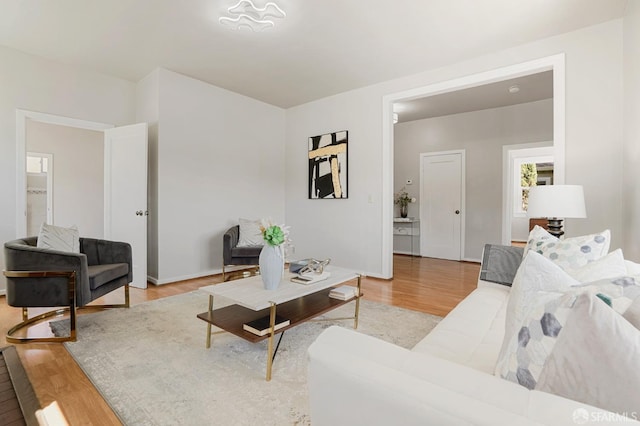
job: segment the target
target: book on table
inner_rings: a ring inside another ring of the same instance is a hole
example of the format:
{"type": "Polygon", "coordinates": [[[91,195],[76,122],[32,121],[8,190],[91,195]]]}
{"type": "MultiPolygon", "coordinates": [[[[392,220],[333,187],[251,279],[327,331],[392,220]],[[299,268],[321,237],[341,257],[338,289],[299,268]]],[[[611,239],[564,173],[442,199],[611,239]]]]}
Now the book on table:
{"type": "MultiPolygon", "coordinates": [[[[270,330],[270,316],[268,315],[252,321],[251,321],[242,325],[244,330],[259,336],[263,336],[269,334],[270,330]]],[[[274,329],[276,331],[291,324],[289,320],[278,315],[276,315],[274,329]]]]}
{"type": "Polygon", "coordinates": [[[357,296],[357,287],[346,286],[342,286],[334,288],[330,291],[329,296],[332,298],[343,300],[348,300],[357,296]]]}

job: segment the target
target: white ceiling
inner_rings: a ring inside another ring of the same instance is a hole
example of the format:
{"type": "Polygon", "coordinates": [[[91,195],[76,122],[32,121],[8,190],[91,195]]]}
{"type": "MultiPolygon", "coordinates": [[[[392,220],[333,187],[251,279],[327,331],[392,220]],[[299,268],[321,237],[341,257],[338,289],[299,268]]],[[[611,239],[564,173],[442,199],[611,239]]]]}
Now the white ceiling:
{"type": "Polygon", "coordinates": [[[398,113],[398,123],[447,115],[500,107],[548,99],[553,97],[553,75],[552,70],[523,77],[516,78],[442,94],[394,104],[394,111],[398,113]],[[520,90],[516,93],[510,93],[509,88],[516,85],[520,90]]]}
{"type": "MultiPolygon", "coordinates": [[[[158,67],[163,67],[281,107],[289,107],[356,88],[442,66],[462,60],[621,17],[627,0],[275,0],[288,14],[275,28],[262,32],[236,31],[219,24],[217,19],[238,0],[2,0],[0,6],[0,44],[62,62],[94,70],[136,82],[158,67]]],[[[266,0],[255,0],[257,5],[264,5],[266,0]]]]}

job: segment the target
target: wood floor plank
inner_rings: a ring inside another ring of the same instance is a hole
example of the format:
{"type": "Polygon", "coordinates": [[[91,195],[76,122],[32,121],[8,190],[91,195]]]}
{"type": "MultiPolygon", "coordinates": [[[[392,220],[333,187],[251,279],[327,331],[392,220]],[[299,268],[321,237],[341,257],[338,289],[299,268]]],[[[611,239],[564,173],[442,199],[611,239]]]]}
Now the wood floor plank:
{"type": "MultiPolygon", "coordinates": [[[[446,314],[475,288],[480,268],[479,264],[473,263],[394,255],[394,280],[385,280],[367,277],[362,280],[364,299],[442,316],[446,314]]],[[[121,424],[116,416],[67,351],[62,344],[39,344],[17,345],[18,353],[42,406],[57,401],[70,424],[77,425],[87,424],[108,426],[121,424]]],[[[223,282],[220,275],[158,286],[151,285],[145,290],[131,288],[131,305],[189,292],[210,284],[223,282]]],[[[4,336],[11,326],[21,321],[21,309],[7,306],[6,297],[0,297],[0,336],[4,336]]],[[[100,299],[97,303],[121,303],[122,293],[117,291],[100,299]]],[[[50,333],[48,326],[44,325],[30,329],[30,334],[39,335],[50,333]]],[[[77,339],[83,339],[80,331],[77,339]]]]}

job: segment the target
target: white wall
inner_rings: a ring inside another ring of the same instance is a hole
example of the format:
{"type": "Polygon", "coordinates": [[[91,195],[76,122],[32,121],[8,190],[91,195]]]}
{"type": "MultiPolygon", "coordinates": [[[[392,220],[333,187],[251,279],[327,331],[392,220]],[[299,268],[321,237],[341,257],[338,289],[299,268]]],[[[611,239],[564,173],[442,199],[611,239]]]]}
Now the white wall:
{"type": "Polygon", "coordinates": [[[27,151],[53,154],[53,225],[67,227],[76,225],[82,237],[103,238],[104,234],[104,136],[102,132],[57,125],[27,120],[26,143],[27,151]]]}
{"type": "MultiPolygon", "coordinates": [[[[100,74],[88,72],[0,46],[0,198],[3,203],[0,212],[0,242],[16,239],[16,109],[22,109],[98,122],[110,123],[118,125],[133,123],[135,99],[135,85],[129,82],[100,74]]],[[[5,284],[4,277],[0,277],[0,292],[4,292],[5,284]]],[[[0,255],[0,269],[4,269],[4,257],[0,255]]]]}
{"type": "Polygon", "coordinates": [[[156,205],[158,234],[157,247],[150,250],[151,257],[157,252],[157,276],[152,277],[157,284],[220,272],[222,265],[222,240],[224,232],[231,226],[238,223],[238,218],[271,218],[280,223],[284,220],[284,183],[285,163],[284,141],[285,115],[284,110],[167,70],[159,69],[157,78],[158,91],[157,170],[157,198],[149,200],[151,205],[156,205]]]}
{"type": "Polygon", "coordinates": [[[627,5],[626,14],[624,18],[624,91],[625,95],[624,112],[625,123],[624,130],[624,168],[625,182],[623,190],[624,209],[625,217],[623,227],[625,239],[625,257],[640,263],[640,188],[638,174],[640,167],[640,34],[640,1],[628,1],[627,5]]]}
{"type": "Polygon", "coordinates": [[[417,202],[409,204],[409,216],[419,217],[420,195],[420,168],[419,155],[423,153],[464,149],[466,153],[466,193],[465,252],[462,258],[480,261],[484,243],[500,244],[502,239],[502,162],[503,146],[552,140],[553,136],[553,101],[548,99],[540,101],[506,107],[490,109],[396,124],[394,128],[394,188],[396,192],[405,185],[406,179],[412,179],[413,184],[405,187],[411,195],[417,198],[417,202]]]}
{"type": "Polygon", "coordinates": [[[622,244],[622,69],[622,20],[613,20],[605,23],[445,67],[336,95],[287,110],[287,185],[286,218],[296,231],[296,249],[298,254],[333,258],[334,262],[374,275],[380,275],[382,270],[382,208],[381,201],[382,127],[382,96],[561,53],[566,54],[566,183],[584,185],[589,219],[567,221],[568,235],[577,235],[611,228],[614,248],[622,244]],[[307,163],[305,159],[306,141],[309,136],[344,129],[349,130],[349,187],[350,198],[346,200],[307,200],[306,193],[307,163]],[[601,174],[595,170],[607,170],[601,174]]]}

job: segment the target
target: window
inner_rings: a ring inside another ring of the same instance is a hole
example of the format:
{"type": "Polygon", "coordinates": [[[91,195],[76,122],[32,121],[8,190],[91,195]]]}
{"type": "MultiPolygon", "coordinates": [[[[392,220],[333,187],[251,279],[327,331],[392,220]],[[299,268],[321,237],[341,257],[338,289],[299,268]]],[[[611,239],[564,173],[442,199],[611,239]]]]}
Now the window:
{"type": "Polygon", "coordinates": [[[553,162],[551,157],[523,157],[523,158],[515,159],[514,164],[513,189],[514,187],[513,206],[513,213],[515,217],[525,217],[527,211],[529,188],[539,185],[553,184],[553,162]]]}
{"type": "Polygon", "coordinates": [[[36,174],[46,174],[48,170],[48,158],[46,157],[28,155],[26,161],[26,172],[36,174]]]}
{"type": "Polygon", "coordinates": [[[538,177],[536,163],[522,163],[520,166],[520,196],[518,213],[526,213],[528,205],[528,196],[530,188],[537,185],[537,181],[538,177]]]}

